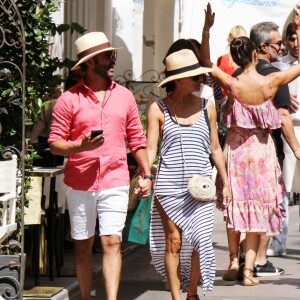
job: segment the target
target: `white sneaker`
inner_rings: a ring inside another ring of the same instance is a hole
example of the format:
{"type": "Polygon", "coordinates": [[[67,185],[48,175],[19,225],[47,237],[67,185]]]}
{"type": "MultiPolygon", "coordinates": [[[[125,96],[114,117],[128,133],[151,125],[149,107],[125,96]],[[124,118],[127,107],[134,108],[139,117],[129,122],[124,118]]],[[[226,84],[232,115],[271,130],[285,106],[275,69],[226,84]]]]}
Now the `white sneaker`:
{"type": "Polygon", "coordinates": [[[269,248],[267,250],[267,256],[281,256],[286,255],[286,247],[285,243],[278,243],[280,242],[276,239],[273,239],[269,246],[269,248]]]}

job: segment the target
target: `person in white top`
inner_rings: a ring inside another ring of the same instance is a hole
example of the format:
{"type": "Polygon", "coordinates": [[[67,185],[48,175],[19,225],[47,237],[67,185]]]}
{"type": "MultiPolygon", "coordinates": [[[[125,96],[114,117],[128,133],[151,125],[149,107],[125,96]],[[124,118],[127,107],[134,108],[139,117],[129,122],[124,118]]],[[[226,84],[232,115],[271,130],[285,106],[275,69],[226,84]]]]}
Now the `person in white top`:
{"type": "MultiPolygon", "coordinates": [[[[284,156],[282,172],[283,172],[283,177],[287,192],[289,192],[291,196],[293,193],[300,193],[300,184],[299,180],[300,176],[300,162],[295,157],[290,147],[282,135],[282,137],[284,148],[284,156]]],[[[286,47],[288,51],[287,55],[282,57],[281,62],[273,63],[278,69],[282,70],[286,69],[298,63],[298,43],[295,24],[292,22],[288,24],[286,31],[286,47]]],[[[286,242],[288,230],[288,199],[286,196],[284,200],[284,205],[287,213],[285,221],[283,223],[283,229],[281,233],[273,238],[267,251],[267,256],[280,256],[286,254],[286,242]]],[[[288,84],[292,103],[299,103],[300,97],[300,76],[288,84]]],[[[291,114],[293,122],[295,134],[300,143],[300,107],[295,108],[295,112],[291,114]]]]}

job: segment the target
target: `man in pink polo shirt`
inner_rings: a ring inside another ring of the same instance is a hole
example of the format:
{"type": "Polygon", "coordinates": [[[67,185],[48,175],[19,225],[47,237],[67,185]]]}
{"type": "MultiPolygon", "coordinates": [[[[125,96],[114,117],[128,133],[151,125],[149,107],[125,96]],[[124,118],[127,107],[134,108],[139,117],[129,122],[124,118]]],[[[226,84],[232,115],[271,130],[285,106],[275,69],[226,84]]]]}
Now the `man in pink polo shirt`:
{"type": "Polygon", "coordinates": [[[92,282],[92,251],[97,215],[99,220],[99,228],[103,252],[103,274],[107,296],[109,300],[117,299],[117,295],[121,270],[121,258],[120,245],[122,232],[125,222],[128,203],[129,177],[126,155],[126,141],[141,169],[141,174],[137,191],[143,197],[149,196],[153,178],[151,174],[146,149],[147,143],[140,120],[135,99],[130,91],[112,80],[118,48],[113,48],[103,32],[91,32],[77,39],[75,43],[77,55],[79,60],[72,70],[81,69],[84,75],[81,81],[62,95],[58,100],[54,108],[49,142],[52,153],[56,155],[68,156],[68,160],[65,167],[65,177],[64,181],[67,187],[66,193],[71,225],[71,235],[75,242],[75,261],[77,276],[81,292],[81,300],[90,299],[90,294],[92,282]],[[98,131],[95,136],[90,133],[94,130],[98,131]]]}

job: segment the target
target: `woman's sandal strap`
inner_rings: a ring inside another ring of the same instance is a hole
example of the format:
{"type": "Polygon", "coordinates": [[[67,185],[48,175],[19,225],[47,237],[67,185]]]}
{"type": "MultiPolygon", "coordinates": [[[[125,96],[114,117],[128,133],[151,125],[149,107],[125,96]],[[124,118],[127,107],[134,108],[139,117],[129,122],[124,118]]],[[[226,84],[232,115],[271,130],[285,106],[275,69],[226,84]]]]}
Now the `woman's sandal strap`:
{"type": "Polygon", "coordinates": [[[252,272],[255,271],[253,269],[249,268],[245,268],[242,270],[246,271],[245,270],[252,272]]]}
{"type": "Polygon", "coordinates": [[[244,278],[243,282],[244,286],[254,286],[259,284],[259,280],[255,280],[253,277],[253,269],[249,268],[244,268],[243,276],[244,278]],[[249,274],[247,275],[246,276],[245,271],[249,271],[249,274]],[[250,283],[245,283],[245,279],[246,280],[250,281],[250,283]]]}

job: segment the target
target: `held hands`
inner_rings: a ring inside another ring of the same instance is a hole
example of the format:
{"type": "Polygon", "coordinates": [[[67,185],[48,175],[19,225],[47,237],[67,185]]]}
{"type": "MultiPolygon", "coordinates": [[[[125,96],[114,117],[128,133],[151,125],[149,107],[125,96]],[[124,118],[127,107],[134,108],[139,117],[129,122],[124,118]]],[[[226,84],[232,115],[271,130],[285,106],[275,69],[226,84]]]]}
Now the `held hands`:
{"type": "Polygon", "coordinates": [[[150,179],[142,179],[144,178],[140,175],[138,179],[138,187],[135,191],[135,193],[139,195],[140,198],[145,198],[149,197],[152,186],[152,180],[150,179]]]}
{"type": "Polygon", "coordinates": [[[213,26],[215,17],[215,13],[212,13],[212,11],[210,3],[207,4],[207,9],[203,11],[205,11],[205,20],[203,30],[209,32],[210,28],[213,26]]]}

